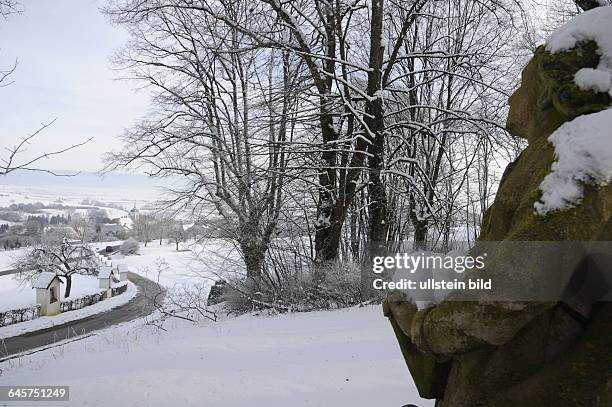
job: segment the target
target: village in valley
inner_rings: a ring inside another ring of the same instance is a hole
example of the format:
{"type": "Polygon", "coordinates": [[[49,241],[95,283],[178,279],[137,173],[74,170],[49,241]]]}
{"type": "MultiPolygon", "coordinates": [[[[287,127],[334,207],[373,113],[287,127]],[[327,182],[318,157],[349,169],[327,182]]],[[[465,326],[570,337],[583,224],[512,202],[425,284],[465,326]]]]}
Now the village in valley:
{"type": "Polygon", "coordinates": [[[52,199],[39,194],[32,197],[15,192],[4,195],[1,201],[9,205],[0,208],[0,238],[2,249],[0,254],[0,329],[17,324],[22,333],[31,325],[33,330],[40,329],[39,317],[51,317],[65,312],[78,310],[126,293],[123,297],[108,302],[108,306],[98,305],[98,312],[105,311],[120,304],[130,302],[138,289],[128,278],[130,263],[129,256],[139,256],[138,269],[146,268],[147,261],[153,265],[155,253],[162,255],[166,251],[180,253],[190,252],[184,246],[194,238],[195,225],[166,218],[154,212],[151,205],[139,209],[135,203],[125,209],[119,203],[104,203],[86,198],[78,202],[60,198],[52,199]],[[143,249],[154,248],[147,256],[141,255],[139,240],[143,242],[143,249]],[[153,257],[143,261],[142,257],[153,257]]]}

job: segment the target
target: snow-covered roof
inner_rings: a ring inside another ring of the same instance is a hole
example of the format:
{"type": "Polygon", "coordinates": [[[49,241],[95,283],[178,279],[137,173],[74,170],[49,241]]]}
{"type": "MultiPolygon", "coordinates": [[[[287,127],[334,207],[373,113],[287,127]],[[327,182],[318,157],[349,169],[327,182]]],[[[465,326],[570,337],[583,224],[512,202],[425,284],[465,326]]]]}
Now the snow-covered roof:
{"type": "Polygon", "coordinates": [[[38,275],[38,276],[34,283],[33,282],[32,288],[39,289],[47,289],[56,278],[61,282],[58,277],[54,272],[43,272],[38,275]]]}
{"type": "Polygon", "coordinates": [[[100,268],[98,276],[99,279],[105,279],[110,278],[111,274],[114,274],[113,271],[112,267],[108,266],[104,266],[100,268]]]}

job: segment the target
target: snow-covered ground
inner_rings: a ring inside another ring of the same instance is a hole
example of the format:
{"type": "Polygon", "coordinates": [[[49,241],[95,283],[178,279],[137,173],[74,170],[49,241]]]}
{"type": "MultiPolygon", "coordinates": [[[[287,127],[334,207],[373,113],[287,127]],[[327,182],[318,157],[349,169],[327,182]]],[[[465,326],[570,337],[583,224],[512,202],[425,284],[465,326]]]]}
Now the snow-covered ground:
{"type": "MultiPolygon", "coordinates": [[[[226,241],[211,239],[201,243],[180,243],[178,252],[175,245],[164,240],[163,244],[159,246],[159,241],[150,242],[146,247],[141,242],[139,254],[126,256],[118,253],[111,256],[112,264],[118,264],[120,268],[125,267],[129,270],[159,283],[168,289],[177,288],[182,286],[205,285],[210,286],[222,276],[226,276],[243,271],[244,267],[236,251],[226,241]]],[[[116,245],[122,242],[105,242],[100,244],[101,248],[107,245],[116,245]]]]}
{"type": "MultiPolygon", "coordinates": [[[[35,291],[28,282],[23,282],[14,275],[0,276],[0,311],[4,311],[14,309],[26,307],[36,304],[36,295],[35,291]]],[[[69,297],[64,297],[65,284],[61,284],[61,301],[67,301],[102,291],[99,287],[99,282],[97,278],[93,276],[73,275],[71,292],[69,297]]]]}
{"type": "MultiPolygon", "coordinates": [[[[19,248],[21,249],[7,250],[0,250],[0,271],[6,270],[14,268],[14,263],[26,252],[27,248],[19,248]]],[[[2,223],[0,220],[0,224],[2,223]]]]}
{"type": "Polygon", "coordinates": [[[120,405],[139,406],[208,406],[215,407],[244,406],[291,407],[306,406],[400,406],[411,403],[421,406],[433,406],[432,401],[419,399],[390,327],[378,305],[338,311],[292,314],[269,317],[247,315],[218,322],[204,322],[195,326],[171,320],[165,332],[133,322],[105,330],[90,338],[0,364],[0,385],[29,385],[38,384],[70,386],[70,402],[53,404],[100,406],[120,405]]]}

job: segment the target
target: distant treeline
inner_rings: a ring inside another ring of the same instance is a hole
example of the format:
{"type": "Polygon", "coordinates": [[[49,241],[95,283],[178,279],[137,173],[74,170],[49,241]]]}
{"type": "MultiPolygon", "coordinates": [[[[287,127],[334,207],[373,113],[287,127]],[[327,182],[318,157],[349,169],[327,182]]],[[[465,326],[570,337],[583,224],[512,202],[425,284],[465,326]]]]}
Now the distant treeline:
{"type": "Polygon", "coordinates": [[[56,225],[68,224],[71,220],[71,216],[65,217],[62,215],[56,215],[48,216],[44,215],[34,216],[31,215],[27,217],[26,223],[34,222],[38,222],[41,226],[56,225]]]}
{"type": "MultiPolygon", "coordinates": [[[[37,216],[29,215],[26,220],[26,223],[32,221],[36,221],[43,226],[51,225],[66,224],[71,221],[71,216],[65,217],[62,215],[54,215],[50,216],[42,214],[37,216]]],[[[20,214],[16,212],[0,212],[0,220],[15,223],[21,223],[23,220],[20,214]]],[[[2,231],[0,228],[0,234],[2,231]]]]}
{"type": "Polygon", "coordinates": [[[39,214],[43,209],[66,210],[78,210],[76,209],[85,210],[89,210],[94,209],[99,210],[101,205],[97,206],[83,205],[65,205],[58,203],[44,204],[40,202],[34,203],[24,203],[12,204],[6,207],[0,207],[0,211],[9,212],[22,212],[32,214],[39,214]]]}

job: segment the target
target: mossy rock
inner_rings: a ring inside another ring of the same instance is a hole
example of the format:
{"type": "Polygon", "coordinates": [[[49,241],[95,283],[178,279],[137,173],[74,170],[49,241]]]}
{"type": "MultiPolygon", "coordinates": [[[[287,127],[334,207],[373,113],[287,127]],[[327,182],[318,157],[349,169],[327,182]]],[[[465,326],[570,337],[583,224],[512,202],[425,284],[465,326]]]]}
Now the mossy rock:
{"type": "Polygon", "coordinates": [[[548,103],[552,103],[553,107],[568,118],[572,119],[580,115],[592,113],[608,108],[612,102],[612,99],[608,93],[600,93],[588,90],[581,90],[574,82],[575,74],[582,68],[596,68],[600,60],[597,43],[593,41],[586,41],[567,51],[553,54],[549,53],[541,46],[534,55],[534,59],[538,65],[538,70],[542,87],[538,104],[538,108],[546,108],[548,103]]]}
{"type": "Polygon", "coordinates": [[[222,280],[218,280],[211,288],[208,296],[207,305],[211,306],[220,303],[224,301],[224,293],[227,288],[227,284],[222,280]]]}

